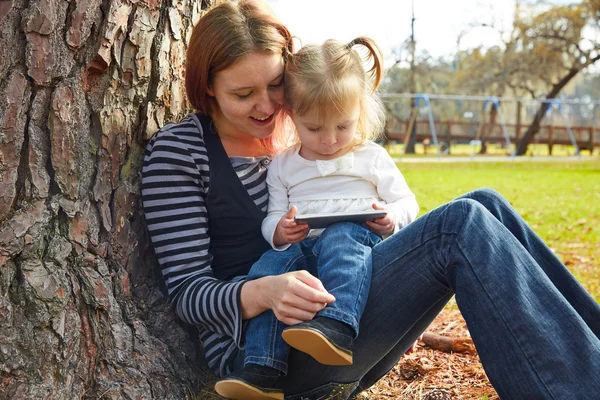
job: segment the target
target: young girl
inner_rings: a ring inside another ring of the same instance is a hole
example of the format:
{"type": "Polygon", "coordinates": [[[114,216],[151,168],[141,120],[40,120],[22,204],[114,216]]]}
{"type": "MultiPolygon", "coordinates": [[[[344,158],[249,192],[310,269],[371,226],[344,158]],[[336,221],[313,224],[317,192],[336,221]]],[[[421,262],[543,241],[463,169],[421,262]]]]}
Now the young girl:
{"type": "Polygon", "coordinates": [[[287,373],[287,357],[290,346],[308,354],[321,363],[328,365],[352,365],[353,339],[358,336],[359,322],[367,300],[371,279],[371,248],[385,238],[414,220],[418,212],[418,206],[414,196],[389,154],[372,140],[381,134],[385,120],[381,104],[373,94],[382,76],[382,59],[377,45],[370,38],[360,37],[347,44],[328,39],[322,46],[306,46],[287,60],[285,78],[286,108],[295,125],[298,142],[274,158],[269,167],[267,182],[269,190],[268,214],[262,224],[263,237],[273,246],[250,270],[247,280],[302,269],[309,270],[321,280],[325,290],[335,297],[335,301],[326,305],[311,319],[286,327],[270,310],[248,322],[243,369],[218,382],[215,389],[224,396],[236,398],[283,398],[283,393],[274,388],[278,375],[287,373]],[[324,230],[309,230],[308,225],[294,222],[295,213],[306,214],[373,210],[387,210],[387,216],[362,224],[347,222],[334,224],[324,230]],[[374,66],[366,73],[358,51],[361,46],[366,50],[374,66]]]}

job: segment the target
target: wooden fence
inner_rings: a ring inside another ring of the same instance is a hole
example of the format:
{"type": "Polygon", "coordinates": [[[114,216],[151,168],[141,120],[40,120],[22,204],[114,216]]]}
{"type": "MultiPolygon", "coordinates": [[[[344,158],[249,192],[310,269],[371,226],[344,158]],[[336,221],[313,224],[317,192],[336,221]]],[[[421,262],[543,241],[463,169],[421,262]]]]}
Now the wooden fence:
{"type": "MultiPolygon", "coordinates": [[[[482,124],[478,122],[469,122],[446,120],[434,121],[438,142],[443,142],[448,146],[457,143],[466,143],[478,139],[489,144],[506,144],[501,124],[482,124]],[[481,133],[479,138],[477,132],[481,133]]],[[[539,132],[534,137],[530,144],[547,144],[550,155],[554,145],[572,145],[566,126],[552,125],[542,125],[539,132]]],[[[600,146],[600,127],[584,126],[571,126],[570,128],[574,136],[579,149],[593,152],[594,148],[600,146]]],[[[387,140],[404,142],[409,124],[409,120],[392,119],[388,121],[386,128],[386,136],[387,140]]],[[[427,139],[432,140],[429,120],[419,120],[414,122],[417,142],[422,142],[427,139]]],[[[505,129],[512,145],[514,145],[527,130],[528,125],[520,124],[504,124],[505,129]]]]}

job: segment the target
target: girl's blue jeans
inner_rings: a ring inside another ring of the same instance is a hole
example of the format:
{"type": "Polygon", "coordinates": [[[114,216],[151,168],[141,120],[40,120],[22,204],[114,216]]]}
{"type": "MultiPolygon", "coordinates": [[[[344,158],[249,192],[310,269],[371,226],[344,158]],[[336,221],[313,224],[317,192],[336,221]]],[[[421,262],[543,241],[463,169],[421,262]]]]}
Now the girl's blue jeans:
{"type": "Polygon", "coordinates": [[[319,364],[306,354],[292,350],[288,359],[288,375],[279,379],[278,386],[284,390],[288,399],[346,398],[370,386],[390,370],[441,310],[453,294],[465,319],[487,375],[501,399],[583,399],[597,397],[600,392],[600,306],[582,287],[560,261],[501,195],[489,189],[482,189],[467,194],[427,213],[394,235],[374,247],[372,279],[368,300],[360,324],[360,334],[354,343],[354,365],[345,367],[332,367],[319,364]]]}
{"type": "MultiPolygon", "coordinates": [[[[372,248],[383,239],[365,227],[355,223],[344,222],[331,225],[318,237],[306,239],[299,243],[294,244],[284,251],[269,250],[252,267],[247,277],[248,281],[264,276],[275,275],[298,270],[307,270],[319,278],[326,289],[337,300],[316,314],[331,318],[344,323],[351,327],[356,337],[359,330],[359,322],[366,303],[371,282],[372,258],[372,248]]],[[[287,359],[291,348],[282,338],[281,333],[286,326],[276,318],[272,310],[267,310],[247,323],[245,331],[245,364],[251,363],[275,368],[285,374],[288,369],[287,359]]]]}

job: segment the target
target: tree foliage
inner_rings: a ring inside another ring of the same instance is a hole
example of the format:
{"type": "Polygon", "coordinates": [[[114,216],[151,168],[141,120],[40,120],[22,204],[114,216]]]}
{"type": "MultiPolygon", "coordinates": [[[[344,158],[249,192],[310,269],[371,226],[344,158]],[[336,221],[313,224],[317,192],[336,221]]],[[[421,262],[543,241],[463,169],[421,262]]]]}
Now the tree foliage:
{"type": "MultiPolygon", "coordinates": [[[[503,39],[502,44],[489,48],[474,48],[457,52],[452,63],[424,58],[417,65],[418,86],[421,92],[432,93],[448,93],[468,95],[507,96],[527,97],[535,99],[555,99],[576,75],[600,59],[600,0],[585,0],[580,2],[564,5],[550,5],[544,2],[521,3],[517,5],[512,27],[509,32],[498,32],[503,39]]],[[[529,128],[518,144],[517,154],[525,154],[528,144],[538,131],[547,110],[547,103],[541,104],[529,128]]],[[[403,69],[398,65],[391,70],[385,89],[399,92],[404,86],[394,80],[406,78],[406,69],[400,72],[393,69],[403,69]]],[[[485,26],[495,28],[486,22],[485,26]]]]}

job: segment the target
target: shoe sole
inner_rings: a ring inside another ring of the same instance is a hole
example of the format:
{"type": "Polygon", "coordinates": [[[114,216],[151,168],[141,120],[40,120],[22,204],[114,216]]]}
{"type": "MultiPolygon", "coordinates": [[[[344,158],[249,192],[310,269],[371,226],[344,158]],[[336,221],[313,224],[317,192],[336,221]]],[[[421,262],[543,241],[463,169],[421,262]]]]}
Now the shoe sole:
{"type": "Polygon", "coordinates": [[[220,381],[215,384],[215,391],[220,395],[227,398],[239,400],[284,400],[284,394],[281,392],[265,392],[244,382],[236,380],[226,380],[224,381],[220,381]]]}
{"type": "Polygon", "coordinates": [[[325,336],[318,332],[307,329],[288,329],[283,331],[282,336],[286,343],[296,349],[308,354],[320,363],[326,365],[339,366],[352,365],[353,361],[352,355],[344,352],[333,345],[325,336]]]}

